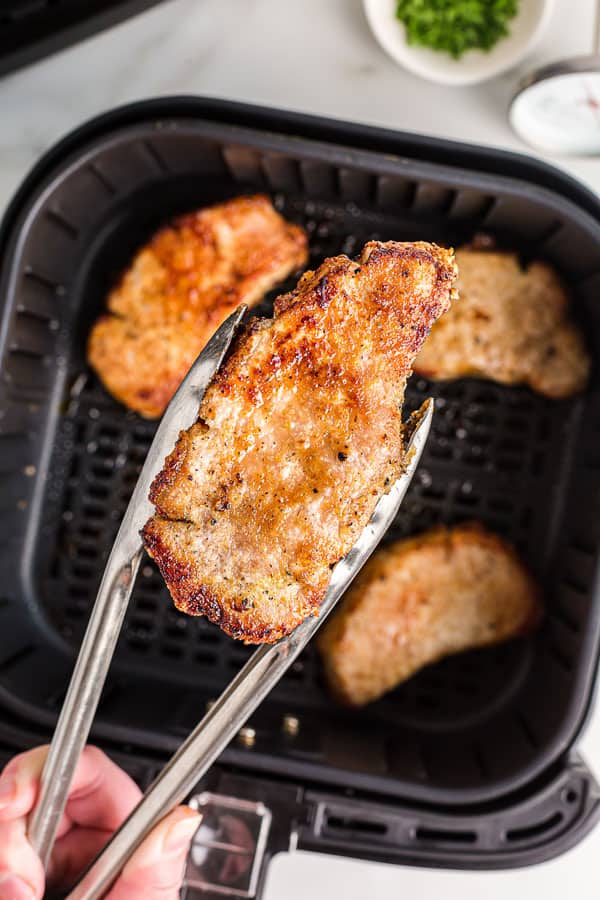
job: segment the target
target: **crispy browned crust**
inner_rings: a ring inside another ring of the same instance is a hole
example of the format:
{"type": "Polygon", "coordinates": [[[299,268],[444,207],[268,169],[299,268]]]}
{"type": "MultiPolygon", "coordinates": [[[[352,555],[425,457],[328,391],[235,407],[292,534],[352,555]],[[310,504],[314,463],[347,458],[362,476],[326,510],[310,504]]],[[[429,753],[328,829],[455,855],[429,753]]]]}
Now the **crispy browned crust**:
{"type": "Polygon", "coordinates": [[[451,528],[437,527],[416,537],[398,541],[376,552],[365,566],[318,637],[317,642],[329,687],[336,698],[345,705],[359,706],[372,701],[410,677],[422,667],[452,653],[493,644],[531,632],[539,623],[542,614],[541,591],[510,544],[478,523],[472,522],[451,528]]]}
{"type": "Polygon", "coordinates": [[[569,296],[553,268],[543,262],[533,262],[523,269],[515,254],[463,247],[456,255],[459,272],[458,290],[460,299],[436,325],[415,362],[414,369],[418,374],[440,380],[471,376],[487,378],[506,384],[526,384],[539,393],[557,399],[570,396],[584,390],[588,380],[591,364],[582,334],[570,318],[569,296]]]}
{"type": "Polygon", "coordinates": [[[144,528],[144,544],[159,566],[179,610],[205,615],[232,636],[250,643],[273,642],[294,629],[306,616],[316,613],[329,583],[331,567],[350,549],[367,522],[379,497],[399,474],[402,465],[401,408],[405,383],[413,361],[432,323],[448,306],[457,274],[452,253],[430,244],[368,243],[357,262],[341,256],[326,260],[316,272],[306,272],[295,290],[276,301],[274,319],[250,322],[203,398],[197,423],[183,433],[153,485],[150,497],[157,511],[144,528]]]}
{"type": "Polygon", "coordinates": [[[108,390],[126,406],[149,418],[160,416],[209,337],[238,304],[256,305],[266,293],[291,272],[305,264],[307,256],[307,239],[302,229],[285,221],[275,210],[267,196],[259,195],[239,198],[183,216],[157,233],[150,243],[137,253],[132,264],[108,299],[109,314],[101,316],[91,331],[88,346],[88,359],[108,390]]]}

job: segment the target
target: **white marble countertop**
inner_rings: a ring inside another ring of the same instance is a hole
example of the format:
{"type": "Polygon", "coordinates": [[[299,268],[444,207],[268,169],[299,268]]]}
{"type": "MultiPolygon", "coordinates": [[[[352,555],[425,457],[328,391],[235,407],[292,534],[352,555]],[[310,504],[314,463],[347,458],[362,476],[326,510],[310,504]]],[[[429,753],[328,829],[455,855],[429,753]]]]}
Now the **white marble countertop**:
{"type": "MultiPolygon", "coordinates": [[[[590,52],[593,44],[594,0],[555,0],[556,11],[537,49],[520,70],[478,86],[448,89],[424,81],[399,68],[381,49],[368,30],[360,0],[170,0],[124,24],[0,81],[0,207],[8,198],[35,158],[59,137],[94,114],[129,101],[157,95],[201,94],[308,112],[472,142],[486,143],[521,151],[527,150],[509,128],[506,111],[520,72],[559,58],[590,52]]],[[[569,160],[555,161],[600,192],[600,161],[596,159],[569,160]]]]}
{"type": "MultiPolygon", "coordinates": [[[[376,44],[365,23],[360,0],[169,0],[148,12],[60,54],[0,80],[0,212],[36,158],[67,131],[101,111],[136,99],[169,94],[203,94],[307,112],[528,152],[510,130],[505,114],[520,73],[558,58],[589,53],[593,45],[595,0],[556,0],[555,11],[543,39],[521,70],[471,88],[444,88],[422,81],[397,67],[376,44]]],[[[597,900],[600,883],[600,826],[576,848],[552,863],[510,873],[462,873],[375,865],[302,854],[277,858],[271,869],[266,894],[270,900],[330,897],[332,893],[350,900],[366,897],[395,898],[400,890],[409,891],[412,899],[440,897],[464,900],[537,897],[552,900],[576,895],[579,900],[597,900]]],[[[600,159],[550,159],[600,194],[600,159]]],[[[579,746],[600,778],[600,713],[597,709],[579,746]]]]}

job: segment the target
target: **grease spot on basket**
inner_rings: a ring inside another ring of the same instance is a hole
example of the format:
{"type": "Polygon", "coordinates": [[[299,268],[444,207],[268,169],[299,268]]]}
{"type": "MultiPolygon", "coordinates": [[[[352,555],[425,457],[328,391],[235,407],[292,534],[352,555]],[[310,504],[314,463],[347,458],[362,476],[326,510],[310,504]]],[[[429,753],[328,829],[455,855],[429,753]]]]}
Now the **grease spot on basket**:
{"type": "Polygon", "coordinates": [[[429,472],[425,469],[417,469],[418,480],[423,487],[430,487],[432,483],[433,479],[429,472]]]}

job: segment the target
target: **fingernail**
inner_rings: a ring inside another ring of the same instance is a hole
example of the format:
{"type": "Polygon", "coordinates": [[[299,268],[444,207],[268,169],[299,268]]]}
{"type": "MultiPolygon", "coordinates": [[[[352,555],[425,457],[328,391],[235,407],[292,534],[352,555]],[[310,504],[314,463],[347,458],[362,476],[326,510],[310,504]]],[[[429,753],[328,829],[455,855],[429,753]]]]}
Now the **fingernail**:
{"type": "Polygon", "coordinates": [[[25,881],[19,877],[10,873],[4,874],[0,874],[0,900],[34,900],[35,893],[32,887],[25,881]]]}
{"type": "Polygon", "coordinates": [[[12,778],[8,777],[0,780],[0,809],[1,809],[9,805],[13,800],[16,794],[16,781],[12,778]]]}
{"type": "Polygon", "coordinates": [[[187,848],[200,823],[201,817],[198,815],[189,815],[175,823],[169,830],[165,836],[164,845],[165,850],[172,853],[181,851],[187,848]]]}

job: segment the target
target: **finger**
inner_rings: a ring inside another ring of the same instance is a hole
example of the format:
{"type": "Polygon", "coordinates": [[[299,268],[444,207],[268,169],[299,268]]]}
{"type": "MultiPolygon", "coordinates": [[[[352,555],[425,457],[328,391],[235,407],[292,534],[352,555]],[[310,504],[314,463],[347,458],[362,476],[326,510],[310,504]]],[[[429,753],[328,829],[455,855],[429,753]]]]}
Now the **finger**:
{"type": "Polygon", "coordinates": [[[55,886],[68,886],[74,883],[78,877],[106,844],[113,833],[107,830],[90,828],[75,828],[56,841],[52,856],[52,860],[48,873],[48,882],[55,886]]]}
{"type": "MultiPolygon", "coordinates": [[[[132,810],[141,797],[141,792],[133,780],[95,746],[87,746],[82,753],[75,771],[66,808],[66,818],[60,822],[58,834],[63,835],[69,828],[71,823],[114,831],[132,810]]],[[[11,760],[0,777],[0,821],[14,819],[28,814],[35,805],[41,773],[48,753],[48,746],[42,746],[18,755],[11,760]]]]}
{"type": "Polygon", "coordinates": [[[43,897],[44,892],[44,875],[43,868],[39,859],[26,837],[26,828],[25,819],[21,818],[13,821],[0,823],[0,900],[32,900],[43,897]]]}
{"type": "Polygon", "coordinates": [[[184,874],[185,863],[191,840],[200,823],[200,816],[188,807],[182,806],[175,810],[159,823],[137,850],[125,866],[121,875],[107,896],[107,900],[178,900],[184,874]]]}
{"type": "Polygon", "coordinates": [[[88,746],[84,749],[77,766],[66,809],[66,814],[71,821],[79,825],[112,832],[119,826],[137,804],[142,796],[140,789],[130,777],[104,754],[98,747],[88,746]]]}
{"type": "Polygon", "coordinates": [[[6,766],[0,776],[0,822],[12,820],[27,815],[34,806],[40,777],[48,751],[48,746],[44,745],[22,753],[14,757],[6,766]]]}

